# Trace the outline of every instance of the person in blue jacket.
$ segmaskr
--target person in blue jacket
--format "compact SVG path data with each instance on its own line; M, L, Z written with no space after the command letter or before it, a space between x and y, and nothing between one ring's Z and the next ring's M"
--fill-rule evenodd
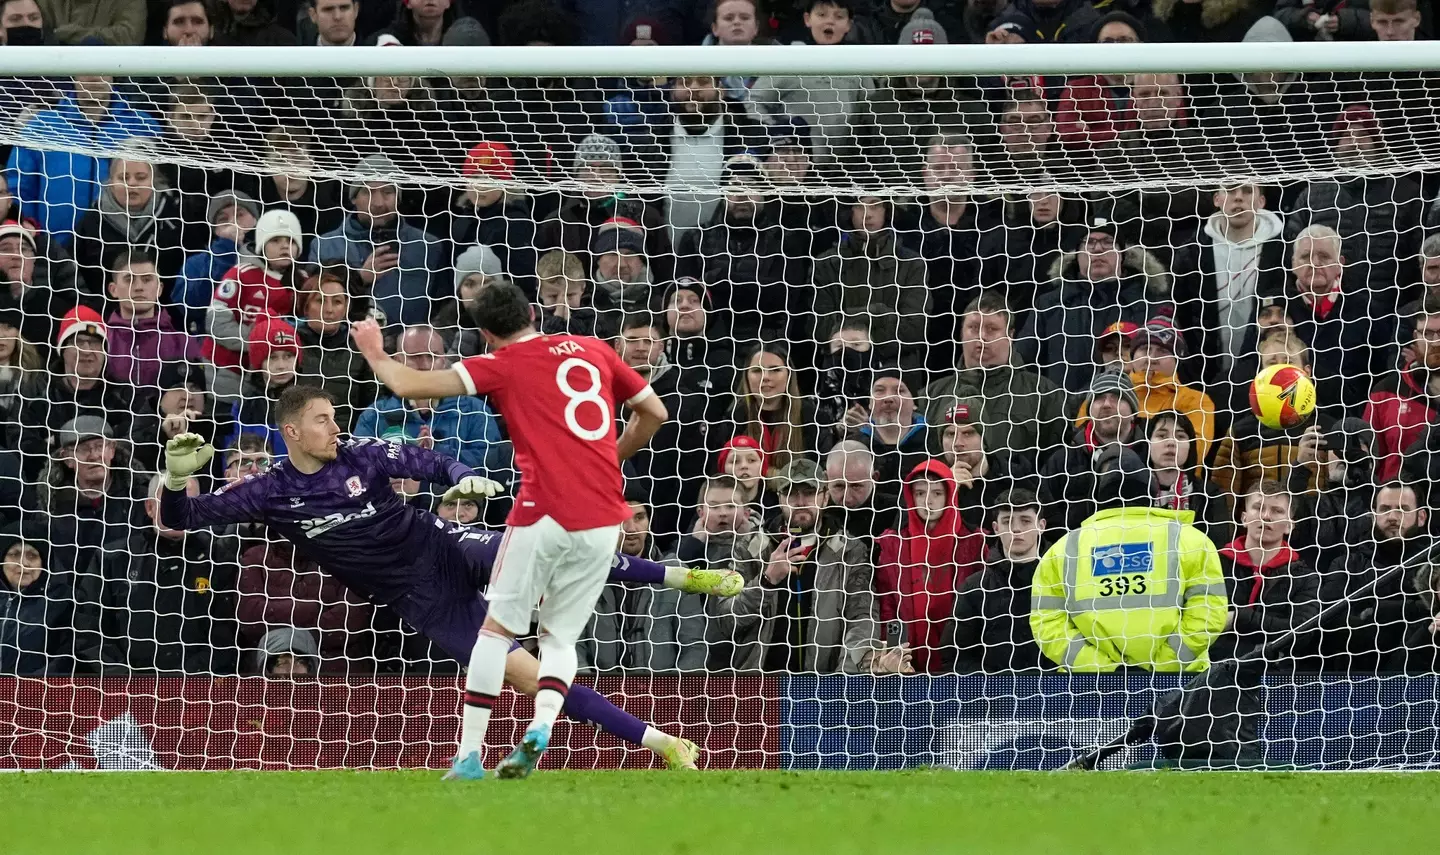
M73 88L52 108L37 113L20 131L21 142L12 149L6 168L6 177L19 203L22 216L32 218L61 245L69 246L80 214L95 206L109 169L109 159L81 154L84 150L113 149L132 138L160 136L162 127L154 117L137 109L114 92L110 76L78 76L73 79ZM25 140L45 145L45 150L25 146Z
M169 301L173 311L180 314L174 319L183 329L193 335L207 334L206 313L213 299L216 285L224 275L238 264L240 250L253 230L261 213L259 203L246 193L239 191L225 191L212 196L207 207L207 218L212 230L212 242L206 250L192 254L186 260L173 286Z
M405 221L399 213L399 188L389 179L400 171L385 155L372 155L359 161L355 170L373 178L348 187L348 199L353 207L338 229L319 236L311 243L305 260L324 265L343 265L355 270L372 290L373 301L390 323L415 324L427 322L433 310L432 298L449 297L453 291L447 268L451 258L447 242Z
M504 441L494 414L480 399L468 395L423 401L404 400L393 395L385 395L361 413L353 432L356 437L389 437L422 442L435 451L460 462L496 481L509 483L510 456L509 444ZM398 358L408 366L421 371L442 367L448 362L442 337L430 326L418 325L407 328L397 341Z

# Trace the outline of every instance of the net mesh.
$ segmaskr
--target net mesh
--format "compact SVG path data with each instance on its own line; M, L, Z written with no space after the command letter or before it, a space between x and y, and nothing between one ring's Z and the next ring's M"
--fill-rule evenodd
M658 390L673 419L624 470L633 509L619 552L677 566L739 570L745 589L733 599L623 581L607 586L580 652L585 674L627 711L705 746L711 766L1052 768L1081 746L1123 734L1128 716L1209 663L1266 650L1259 685L1269 713L1217 692L1183 715L1191 722L1232 712L1242 742L1259 736L1271 761L1336 768L1433 765L1436 754L1436 584L1427 561L1440 358L1440 209L1435 206L1436 79L1416 73L869 77L5 79L0 139L8 154L0 219L0 514L5 544L0 625L0 766L136 768L444 766L458 729L459 664L364 591L352 591L261 522L179 533L157 524L164 442L197 431L220 450L190 489L207 492L268 471L285 453L274 398L294 382L323 386L346 433L431 448L507 485L505 498L443 506L423 476L393 479L409 504L470 526L500 528L520 480L502 417L478 400L400 401L378 384L348 338L349 323L377 317L398 360L433 369L485 350L469 301L494 281L511 280L532 296L542 330L605 337ZM582 768L657 763L646 750L571 724L545 762ZM503 720L525 721L528 701L507 694ZM1291 365L1258 390L1250 381L1272 365ZM1111 762L1149 763L1148 747Z

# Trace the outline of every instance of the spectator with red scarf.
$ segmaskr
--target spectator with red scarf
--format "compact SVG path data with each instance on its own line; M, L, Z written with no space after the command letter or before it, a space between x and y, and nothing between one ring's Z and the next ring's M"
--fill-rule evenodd
M1401 471L1402 451L1420 439L1429 425L1440 423L1440 299L1427 297L1423 305L1423 313L1415 321L1415 328L1409 349L1414 359L1377 382L1368 399L1363 418L1375 431L1379 481L1383 483L1397 477Z
M936 459L917 465L907 476L903 490L904 518L901 528L888 530L880 536L876 584L881 619L887 623L897 620L903 627L903 639L887 638L889 645L909 644L916 672L934 672L943 669L940 647L941 635L954 613L956 594L964 580L982 568L983 533L967 528L955 503L956 486L951 469Z
M1156 507L1174 510L1188 510L1194 513L1194 525L1208 536L1219 547L1231 540L1233 519L1227 495L1205 476L1195 430L1189 417L1182 413L1168 410L1153 414L1145 423L1149 465L1156 490L1154 503Z
M1138 400L1131 378L1122 372L1102 372L1094 378L1083 406L1085 417L1082 424L1072 433L1069 443L1052 454L1040 469L1040 496L1047 509L1047 520L1052 527L1076 528L1096 511L1095 492L1096 463L1102 452L1112 445L1128 448L1143 440L1143 433L1137 429Z
M1288 541L1293 528L1292 497L1278 481L1262 480L1245 498L1241 521L1244 533L1219 551L1232 608L1225 632L1210 653L1213 662L1225 656L1246 653L1318 614L1320 606L1320 578Z

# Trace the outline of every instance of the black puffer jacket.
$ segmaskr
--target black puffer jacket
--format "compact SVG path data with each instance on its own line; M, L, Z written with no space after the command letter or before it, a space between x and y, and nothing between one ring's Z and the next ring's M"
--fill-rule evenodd
M1040 669L1051 670L1054 666L1041 652L1033 637L1029 621L1031 606L1031 584L1038 560L1016 562L1002 558L987 562L982 572L973 575L963 583L956 598L954 617L942 634L941 659L943 671L999 673Z
M1113 277L1093 282L1080 278L1077 253L1066 253L1050 268L1050 286L1037 297L1035 310L1022 333L1019 344L1027 356L1031 356L1042 374L1074 394L1087 390L1095 372L1095 342L1098 335L1111 324L1122 320L1142 325L1159 310L1171 306L1172 282L1170 273L1154 255L1139 247L1131 247L1122 252L1120 268Z

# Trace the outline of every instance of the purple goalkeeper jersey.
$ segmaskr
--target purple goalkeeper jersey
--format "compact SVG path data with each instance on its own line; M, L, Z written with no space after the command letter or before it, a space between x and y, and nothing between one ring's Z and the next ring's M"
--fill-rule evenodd
M415 445L392 443L373 438L355 438L340 443L337 456L312 475L301 473L286 459L267 472L251 474L208 495L188 497L185 493L163 489L160 506L161 523L172 529L191 530L244 521L261 521L293 544L300 555L316 562L354 592L388 605L421 598L427 603L411 602L402 610L412 614L448 596L475 596L477 581L454 561L436 561L437 553L452 551L458 540L479 540L477 535L406 503L391 487L390 478L401 477L449 485L476 473L458 461Z

